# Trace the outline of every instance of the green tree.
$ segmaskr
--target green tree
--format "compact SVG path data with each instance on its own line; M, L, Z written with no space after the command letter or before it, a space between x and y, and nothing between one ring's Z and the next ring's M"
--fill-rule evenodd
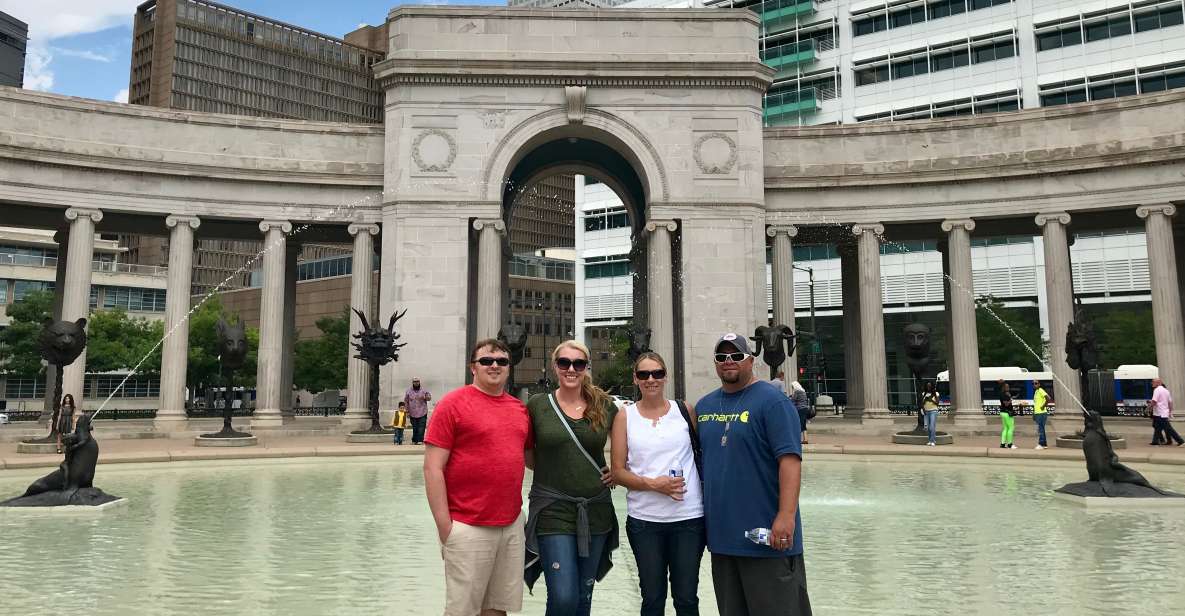
M1125 364L1156 364L1155 340L1150 305L1104 311L1094 319L1095 330L1098 335L1104 364L1111 369Z
M336 316L324 317L316 321L316 325L322 333L321 337L304 340L298 340L295 344L294 368L293 381L296 386L312 393L316 393L333 389L342 389L346 387L348 366L350 351L349 312Z
M192 390L200 386L216 386L220 384L216 323L223 317L229 322L235 322L238 317L227 314L218 297L211 297L189 316L189 344L187 377L186 381ZM254 386L256 376L259 335L258 329L248 327L246 331L248 346L248 355L243 367L236 372L235 383L240 386Z
M985 296L976 300L976 322L978 338L979 361L981 366L1015 366L1027 368L1031 370L1041 370L1042 360L1047 354L1047 341L1043 339L1039 324L1019 309L1007 308L995 297ZM1035 358L1034 352L1041 356Z
M614 331L610 341L610 348L609 359L597 361L592 372L593 378L597 386L610 393L621 395L632 390L633 385L632 374L632 366L629 359L629 327L625 326Z
M123 309L93 311L88 321L87 372L99 372L122 371L135 369L138 375L158 375L160 370L161 349L158 343L164 335L162 320L151 321L141 318L130 318Z
M27 294L19 301L14 303L8 307L7 313L11 320L9 325L0 331L0 369L18 377L31 378L45 374L38 346L38 338L45 319L52 315L53 294L47 291L35 291Z

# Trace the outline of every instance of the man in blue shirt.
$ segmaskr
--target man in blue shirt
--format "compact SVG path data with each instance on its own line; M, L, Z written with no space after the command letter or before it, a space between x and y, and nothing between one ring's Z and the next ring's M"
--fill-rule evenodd
M702 398L695 406L698 417L698 431L703 453L704 499L708 547L712 554L713 581L720 616L811 616L804 565L802 537L798 503L801 478L801 448L798 415L790 399L768 382L758 380L753 373L754 358L745 336L729 332L719 339L713 358L722 387ZM747 538L746 531L769 528L769 546Z

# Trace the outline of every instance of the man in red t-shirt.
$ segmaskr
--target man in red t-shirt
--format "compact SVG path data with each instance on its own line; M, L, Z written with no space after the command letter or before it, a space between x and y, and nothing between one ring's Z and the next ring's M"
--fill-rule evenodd
M445 568L446 592L445 616L493 616L521 610L524 560L524 523L522 511L522 488L524 476L524 453L530 430L527 410L523 403L503 391L509 375L509 349L502 341L488 339L477 342L470 355L469 366L474 384L451 391L438 402L427 429L424 469L427 498L437 527Z

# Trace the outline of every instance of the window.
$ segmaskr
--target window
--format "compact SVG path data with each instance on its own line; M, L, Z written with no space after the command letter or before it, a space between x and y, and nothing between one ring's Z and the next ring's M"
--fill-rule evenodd
M938 71L967 66L970 58L968 49L964 47L940 53L933 54L931 58L932 66L932 71Z
M1135 79L1125 81L1109 83L1090 87L1090 100L1100 100L1124 96L1129 96L1137 94L1137 88Z
M13 300L14 302L23 300L28 293L39 291L47 291L52 292L54 289L54 282L48 282L21 280L15 280L13 287Z
M925 5L921 5L892 12L889 16L891 27L896 28L926 21L926 9Z
M1128 15L1125 10L1123 15L1116 17L1091 23L1085 24L1086 38L1087 43L1125 35L1131 34L1131 23Z
M893 62L892 66L893 78L897 79L925 74L928 72L928 63L927 56L922 56Z
M1144 13L1135 14L1134 19L1136 32L1143 32L1155 29L1169 27L1183 24L1183 13L1182 6L1176 5L1152 10Z
M887 30L888 26L887 16L883 14L856 20L853 21L853 36L860 36L882 31Z
M45 381L40 379L25 379L10 377L6 379L5 390L5 398L31 399L44 398L46 392L45 385Z
M997 60L1004 59L1015 55L1015 48L1014 41L1010 40L992 42L973 47L972 52L972 61L977 64Z
M860 86L873 84L889 80L889 75L890 69L888 64L884 64L879 66L862 69L858 69L855 74L856 85Z
M967 11L966 0L941 0L928 5L930 19L934 19L963 13Z
M0 305L4 305L8 303L7 299L8 297L8 280L4 279L0 279Z

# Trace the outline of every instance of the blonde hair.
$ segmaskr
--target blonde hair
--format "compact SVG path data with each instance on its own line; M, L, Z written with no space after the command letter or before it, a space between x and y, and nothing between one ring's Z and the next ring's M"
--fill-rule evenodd
M589 348L576 340L567 340L556 346L551 356L553 366L561 351L566 348L575 349L584 355L585 360L590 361L590 367L580 374L580 384L581 396L586 403L585 415L594 431L602 431L607 428L608 422L606 407L611 401L611 397L603 390L593 383L591 375L591 360Z
M658 353L651 351L646 351L639 355L633 364L633 371L637 371L638 367L643 360L652 360L659 364L663 370L667 370L667 366L663 358Z

